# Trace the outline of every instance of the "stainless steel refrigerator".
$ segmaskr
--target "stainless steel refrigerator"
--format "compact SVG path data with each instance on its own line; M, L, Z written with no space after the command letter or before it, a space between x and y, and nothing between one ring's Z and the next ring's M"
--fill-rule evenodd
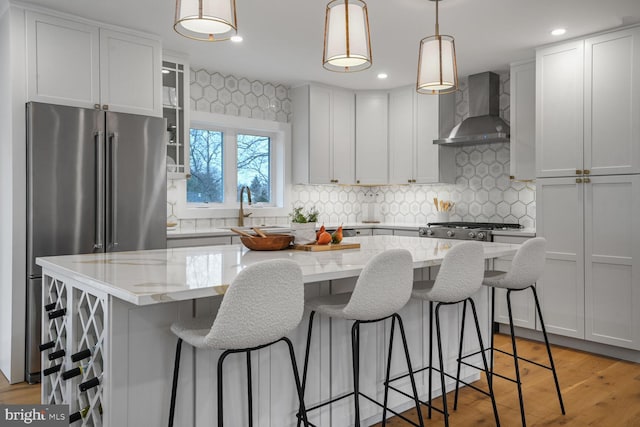
M35 262L36 257L59 255L166 248L166 126L163 118L150 117L31 102L27 104L27 302L26 379L30 382L38 382L40 377L40 351L42 272Z

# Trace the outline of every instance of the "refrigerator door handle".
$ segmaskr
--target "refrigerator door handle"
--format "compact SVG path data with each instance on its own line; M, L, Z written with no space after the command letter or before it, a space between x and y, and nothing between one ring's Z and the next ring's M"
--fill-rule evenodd
M95 233L94 249L104 250L104 225L105 221L104 202L104 191L105 187L104 178L104 131L99 131L94 134L96 148L95 146L96 152L96 192L95 190L96 198Z
M118 205L117 207L118 193L117 183L118 177L117 149L118 143L118 132L109 134L110 168L110 192L109 196L110 200L111 218L110 228L111 232L110 241L112 250L117 250L118 245L119 245L117 237L117 217Z

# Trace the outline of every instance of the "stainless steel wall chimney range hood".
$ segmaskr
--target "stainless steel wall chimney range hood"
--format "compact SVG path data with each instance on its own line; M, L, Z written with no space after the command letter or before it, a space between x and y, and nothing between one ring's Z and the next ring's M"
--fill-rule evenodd
M510 126L499 117L499 76L492 71L468 76L469 117L454 127L447 138L435 140L432 143L453 146L472 145L510 141Z

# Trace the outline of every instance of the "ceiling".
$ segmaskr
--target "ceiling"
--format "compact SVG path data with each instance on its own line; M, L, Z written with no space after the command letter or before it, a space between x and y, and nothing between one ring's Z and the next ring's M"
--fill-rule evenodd
M203 68L220 73L292 85L313 81L354 89L385 89L415 83L419 40L434 33L435 3L425 0L366 0L369 12L373 58L373 65L369 70L345 74L326 71L321 63L323 45L324 17L327 0L237 0L238 32L245 38L242 43L222 42L213 43L188 40L173 31L175 0L30 0L29 2L87 18L156 34L163 39L163 48L187 54L193 69ZM455 37L460 77L488 70L498 71L507 69L510 62L533 58L535 47L611 28L640 22L640 0L443 0L440 4L440 31ZM567 27L567 34L559 37L550 36L550 31L558 27ZM375 77L381 72L388 73L388 79L380 80Z

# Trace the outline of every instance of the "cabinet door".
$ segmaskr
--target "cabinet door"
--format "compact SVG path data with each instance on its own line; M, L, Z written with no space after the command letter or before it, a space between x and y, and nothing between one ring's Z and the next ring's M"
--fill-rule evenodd
M510 148L510 174L514 180L531 180L535 178L535 60L525 63L512 66L510 72L510 91L511 95L510 114L511 141Z
M585 304L586 338L593 341L640 350L640 175L591 177L591 183L584 184L585 194Z
M331 126L331 90L327 88L315 87L310 87L309 116L309 183L314 184L329 184L333 178L332 163L333 154L331 141L332 137Z
M536 220L537 224L536 234L547 239L547 247L545 269L542 277L537 284L546 328L551 333L584 339L584 249L583 184L577 184L575 178L549 178L537 180Z
M27 38L28 100L88 108L93 108L99 101L99 32L97 27L28 11L26 12Z
M109 110L134 114L148 115L162 117L161 43L156 40L147 39L120 32L100 29L100 97L102 106L107 105Z
M366 92L356 94L356 184L386 184L388 179L388 96L386 92Z
M414 178L413 170L413 166L415 154L413 149L414 145L414 88L411 86L394 90L389 93L389 183L394 184L402 184L411 183Z
M332 97L332 118L333 124L332 129L333 133L332 144L332 166L333 171L332 176L335 183L346 184L350 184L354 183L355 155L355 100L353 92L333 90Z
M640 27L626 30L614 32L585 40L585 89L584 122L585 126L584 143L584 168L596 175L640 173L640 122L639 118L640 104Z
M583 163L583 59L584 41L577 41L538 50L536 57L536 177L575 176L577 170L581 170Z
M433 143L433 140L438 139L439 111L439 96L421 95L416 95L416 142L414 162L414 177L418 183L430 183L447 182L454 183L456 172L454 156L455 149L452 147L442 147Z

